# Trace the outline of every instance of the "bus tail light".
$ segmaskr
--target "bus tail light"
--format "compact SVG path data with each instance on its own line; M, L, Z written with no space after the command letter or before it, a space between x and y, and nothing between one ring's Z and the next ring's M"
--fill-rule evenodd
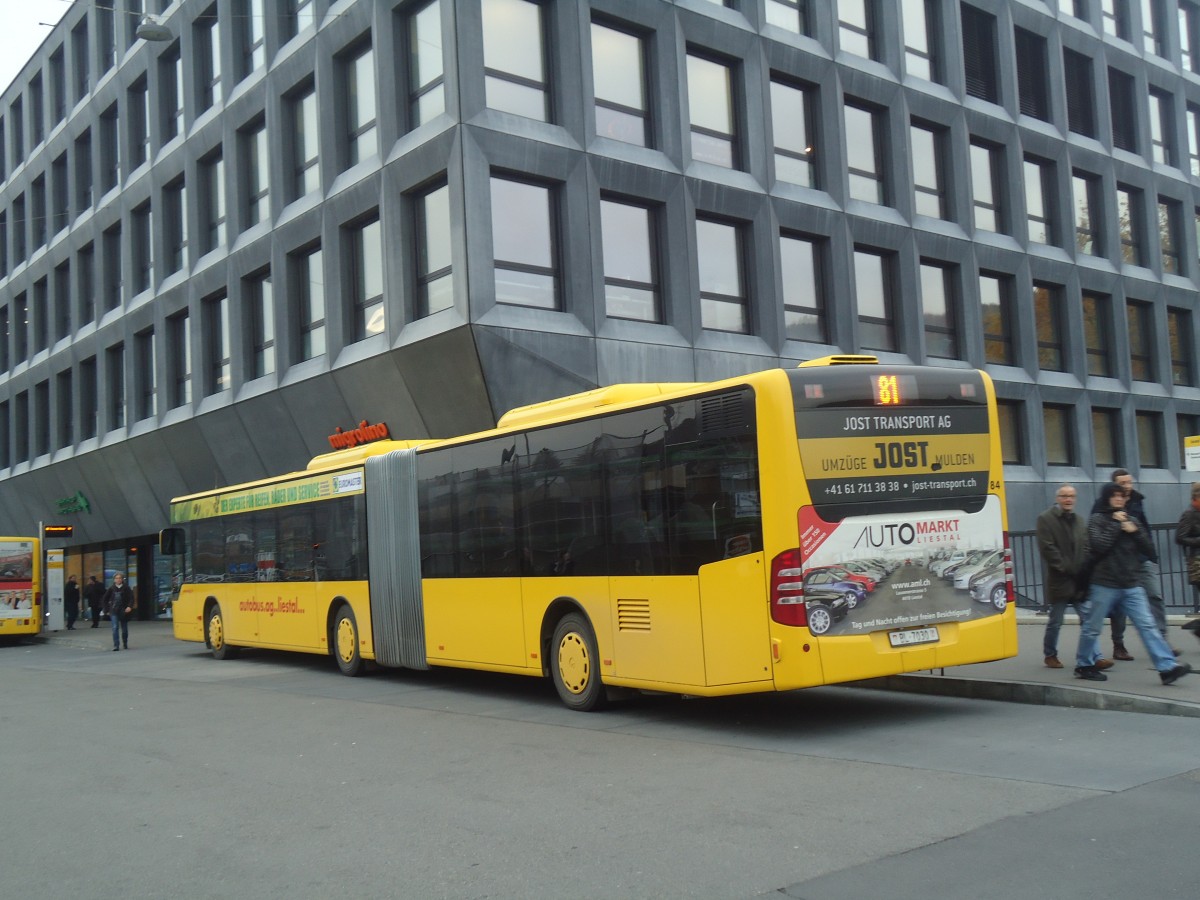
M770 599L772 620L779 624L791 626L806 627L808 623L803 590L802 559L799 549L791 549L778 554L771 562L771 588Z
M1016 599L1013 578L1013 571L1012 552L1010 544L1009 534L1006 529L1003 533L1004 563L1004 570L1006 589L1006 604L1014 604Z

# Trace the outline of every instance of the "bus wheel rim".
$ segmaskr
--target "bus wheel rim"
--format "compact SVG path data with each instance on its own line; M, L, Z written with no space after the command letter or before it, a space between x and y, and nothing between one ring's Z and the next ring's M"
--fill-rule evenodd
M220 615L216 615L211 618L209 626L209 636L210 644L213 649L220 649L223 645L223 627Z
M343 618L338 622L337 639L337 651L340 658L347 663L354 659L355 641L354 627L349 619Z
M561 680L565 688L571 693L577 695L584 693L590 681L590 657L587 645L580 634L573 631L563 636L559 646L558 659L558 667Z

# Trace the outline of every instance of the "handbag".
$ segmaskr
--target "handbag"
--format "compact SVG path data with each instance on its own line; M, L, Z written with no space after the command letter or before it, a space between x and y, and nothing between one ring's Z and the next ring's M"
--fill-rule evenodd
M1187 557L1187 570L1188 580L1191 585L1200 587L1200 553Z

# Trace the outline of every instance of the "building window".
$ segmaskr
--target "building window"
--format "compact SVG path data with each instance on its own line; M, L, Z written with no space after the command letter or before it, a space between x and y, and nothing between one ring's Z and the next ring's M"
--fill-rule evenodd
M293 291L294 299L293 317L297 330L297 361L310 360L326 353L326 311L324 285L323 256L321 248L317 246L291 255Z
M814 239L780 234L780 244L784 313L785 337L790 340L808 341L815 343L828 343L826 288L822 263L822 243Z
M154 235L150 202L146 202L133 210L131 220L131 237L133 264L133 295L149 290L153 282L153 259L152 252Z
M743 233L737 225L719 221L696 218L696 232L702 327L711 330L744 333L750 332L749 304L744 267Z
M1100 0L1101 20L1103 31L1107 34L1126 40L1130 40L1131 32L1127 4L1130 0Z
M29 358L29 336L32 316L27 292L21 292L14 297L13 338L14 359L18 363L25 361Z
M99 122L100 148L100 182L101 194L106 193L118 184L120 169L120 146L118 130L118 108L115 102L101 114Z
M882 114L846 102L844 109L847 153L847 164L850 198L883 205L887 197L883 163L884 154L881 144L881 136L883 128Z
M8 306L0 306L0 371L7 372L11 366L11 359L9 349L9 343L11 335L11 326L9 308Z
M88 20L85 15L71 31L71 44L74 96L76 102L82 100L87 94L90 87L90 63L88 49L89 42L88 27Z
M1112 138L1114 147L1134 153L1138 153L1136 108L1133 77L1116 69L1109 68L1109 89L1112 125Z
M127 93L127 102L126 107L128 119L130 170L136 169L140 165L148 160L150 155L149 96L147 81L144 76L131 86Z
M1029 241L1044 244L1057 244L1054 232L1052 210L1053 199L1056 195L1053 163L1027 157L1024 161L1025 194Z
M876 58L875 23L876 13L874 0L838 0L837 6L839 29L839 48L845 52L870 59Z
M861 348L891 351L897 349L893 312L893 297L892 258L880 252L854 248L854 285L857 302L857 318L859 329L859 344Z
M31 222L33 239L32 246L35 251L46 244L48 228L46 194L46 180L44 175L39 175L33 180L30 191L32 206Z
M936 82L942 80L936 52L938 45L936 37L938 21L938 4L933 0L903 0L901 10L905 49L905 70L908 75Z
M771 123L774 145L775 176L777 180L808 187L816 187L815 170L815 142L813 138L812 91L800 86L772 79L770 87L771 95Z
M29 85L31 138L31 147L35 147L43 142L45 135L45 130L43 84L40 72L32 78Z
M74 142L74 151L75 191L77 213L81 213L91 208L93 204L92 145L90 128L84 131Z
M227 218L225 195L225 176L223 155L218 151L199 161L198 167L201 188L199 213L202 222L201 235L201 255L226 245L227 241L226 224Z
M687 59L688 95L692 159L728 168L737 168L739 164L736 127L736 117L733 95L733 74L729 66L689 53Z
M995 17L967 4L961 5L963 54L967 94L992 103L998 102L998 83Z
M78 320L81 325L93 322L96 316L96 298L95 253L93 243L88 243L81 248L77 256L77 281L79 312Z
M979 277L979 285L984 344L984 355L987 363L1007 365L1014 365L1015 357L1012 336L1012 291L1011 278L981 273Z
M237 26L239 47L238 74L239 81L246 78L253 72L266 66L265 32L265 20L263 0L236 0L234 18Z
M231 385L230 323L228 297L222 293L203 300L205 357L206 363L205 394L209 395L229 390Z
M1182 274L1182 231L1181 208L1179 202L1168 198L1158 197L1158 225L1160 238L1162 269L1164 273Z
M317 109L315 89L310 83L288 98L292 129L291 186L292 199L297 199L319 189L320 185Z
M496 302L547 309L559 309L557 250L557 218L552 191L549 187L492 176L491 182L492 224Z
M19 265L27 260L27 215L25 195L20 193L14 200L12 209L13 221L13 260L14 266Z
M1186 438L1200 435L1200 416L1180 413L1176 415L1176 431L1179 442L1179 452L1181 460L1186 460L1187 456Z
M410 84L409 106L412 126L417 127L445 112L444 66L443 57L441 0L434 0L413 13L408 19L409 72Z
M490 0L482 6L486 103L488 107L541 121L547 121L549 109L549 86L546 78L543 44L543 18L541 6L528 0Z
M1048 404L1043 404L1043 432L1045 436L1047 465L1073 466L1077 464L1075 435L1071 420L1073 407Z
M1075 224L1076 246L1082 253L1099 256L1103 249L1099 240L1100 180L1097 176L1075 170L1072 176L1073 197L1075 213Z
M1083 293L1082 304L1085 346L1088 374L1092 376L1111 377L1115 375L1112 347L1112 336L1113 332L1111 299L1102 295Z
M196 69L197 103L199 111L207 110L216 102L221 99L221 44L217 5L213 4L209 9L199 15L195 20L193 43L197 65Z
M98 71L103 73L113 66L116 60L116 47L114 10L112 6L96 6L94 20L97 24L97 49Z
M384 286L381 224L376 211L372 220L363 222L348 229L349 257L349 292L353 302L353 334L356 341L384 332L386 323L385 318Z
M80 414L81 438L85 440L95 438L98 434L99 412L98 399L99 395L97 358L93 356L83 360L80 364L79 374L80 396Z
M416 234L418 243L417 254L418 271L417 276L419 315L430 315L453 306L454 295L449 187L446 183L421 194L416 204L417 223Z
M15 448L14 458L18 462L26 462L29 458L30 426L30 415L29 396L27 392L23 391L16 395L14 402L15 434L14 438Z
M1014 28L1020 112L1044 121L1050 121L1049 90L1047 44L1045 38L1021 28Z
M776 26L797 34L809 35L809 25L808 0L766 0L765 15L767 24Z
M50 405L50 383L48 379L38 383L35 388L35 404L36 408L35 431L35 456L41 456L50 453L51 422Z
M1173 112L1174 102L1170 95L1155 91L1149 91L1149 111L1152 155L1152 161L1165 165L1176 165L1176 154L1174 149Z
M18 96L10 105L8 119L11 125L11 168L15 169L25 161L24 128L23 100Z
M239 139L242 151L243 165L244 229L270 220L269 175L269 149L265 118L259 118L240 132Z
M1183 70L1195 73L1200 72L1200 7L1188 0L1179 0L1179 36Z
M52 233L57 234L68 226L70 218L68 172L67 154L65 152L52 162Z
M1139 461L1142 468L1163 468L1165 464L1164 460L1162 426L1162 414L1155 412L1140 412L1135 412L1135 424L1138 437L1139 451Z
M285 8L284 24L287 38L293 37L303 30L315 24L315 0L283 0Z
M1058 371L1065 371L1064 335L1062 307L1062 287L1035 283L1033 287L1033 300L1037 339L1039 367L1043 370Z
M1130 356L1131 378L1136 381L1155 381L1153 360L1154 344L1154 329L1151 308L1149 304L1137 302L1128 302L1126 309Z
M1094 460L1094 465L1098 467L1116 467L1121 457L1120 440L1119 410L1093 407L1091 414Z
M160 114L162 126L162 137L164 144L184 132L184 81L182 58L179 43L175 42L159 59L159 84Z
M8 241L9 233L7 219L7 213L0 211L0 278L6 277L8 273ZM4 371L1 367L0 371Z
M126 423L126 411L124 357L124 344L118 344L106 350L106 361L108 408L108 431L124 427Z
M33 332L33 348L35 354L48 349L49 321L50 316L48 280L43 278L36 281L33 286L32 320Z
M1123 261L1132 265L1140 266L1144 264L1142 229L1141 191L1124 185L1117 185L1117 210Z
M601 198L601 211L606 315L611 318L630 319L649 322L662 322L659 298L656 229L654 212L647 207Z
M1186 108L1186 123L1190 174L1195 177L1200 177L1200 109L1190 104Z
M260 378L275 371L275 313L271 276L269 270L254 274L243 281L243 292L249 315L250 359L248 368L252 378Z
M1163 0L1141 0L1141 13L1143 37L1143 45L1146 52L1162 57L1166 56Z
M922 261L920 265L921 297L926 349L927 356L936 358L959 359L959 345L956 310L957 306L953 269L933 263Z
M74 444L74 397L72 375L70 368L58 373L56 377L56 395L55 402L57 413L57 440L56 447L60 449Z
M646 82L645 48L643 38L593 21L591 25L591 36L596 125L597 135L641 146L650 145L650 119Z
M192 396L191 333L189 316L186 310L167 319L169 342L169 350L167 358L170 374L170 408L177 408L191 403Z
M105 312L116 309L121 305L123 284L121 236L121 227L118 223L102 233L102 248L103 282L102 286L103 308Z
M1096 122L1092 76L1092 63L1089 57L1064 47L1063 56L1069 131L1089 137L1096 137Z
M1002 232L1003 218L1000 203L1001 194L997 188L996 173L1002 170L1001 160L1003 152L1000 148L972 141L969 150L972 179L972 194L975 229L996 232Z
M185 180L182 175L164 186L163 201L163 211L164 240L166 255L166 273L180 271L187 263L187 218Z
M1180 309L1167 309L1167 319L1172 371L1172 384L1179 386L1193 386L1195 382L1192 321L1191 312Z
M346 132L344 138L344 155L347 168L378 154L376 121L377 109L373 49L368 45L355 51L354 55L344 60L342 64L345 98Z
M55 324L54 335L55 341L62 340L71 334L72 317L71 302L71 277L69 261L65 261L54 269L54 316Z
M0 468L9 468L13 462L13 458L11 450L12 430L12 417L9 401L2 401L0 405Z
M50 79L51 111L54 123L62 122L66 115L66 83L65 60L63 48L61 46L51 54L49 62L50 68Z
M136 407L136 415L138 421L150 418L157 414L157 387L154 339L154 332L152 328L138 333L135 337Z

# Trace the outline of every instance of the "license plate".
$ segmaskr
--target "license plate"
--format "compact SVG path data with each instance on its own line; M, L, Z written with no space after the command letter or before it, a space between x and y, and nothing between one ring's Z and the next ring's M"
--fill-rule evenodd
M936 627L929 627L889 632L889 639L891 646L896 647L939 641L938 631Z

